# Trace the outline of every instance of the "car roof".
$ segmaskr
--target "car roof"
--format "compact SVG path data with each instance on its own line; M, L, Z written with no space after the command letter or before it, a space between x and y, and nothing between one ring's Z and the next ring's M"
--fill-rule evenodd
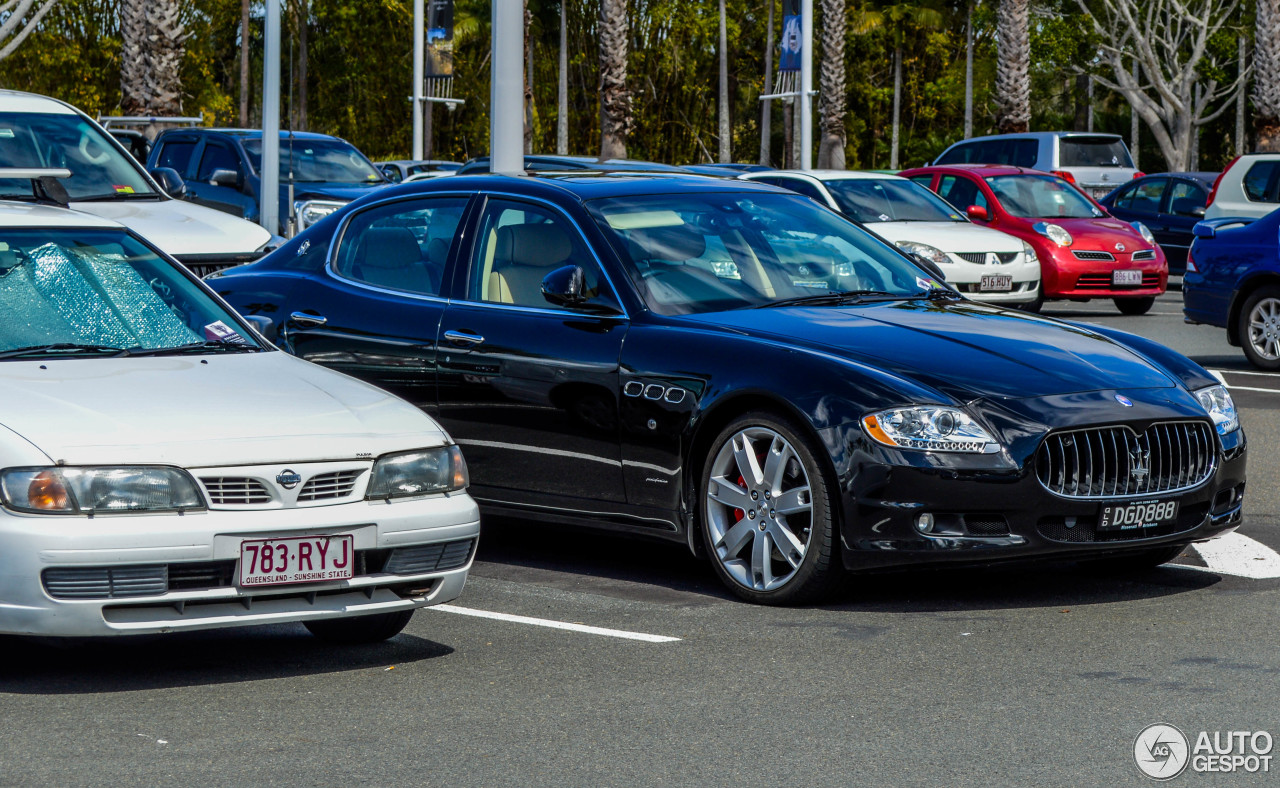
M718 179L683 173L655 173L623 172L619 173L580 173L523 176L482 173L458 175L421 181L407 181L380 191L385 196L432 191L495 191L549 197L574 197L581 201L603 198L699 192L741 193L754 192L791 194L791 192L768 185L735 179Z
M980 136L957 141L953 145L978 141L1009 139L1037 139L1083 137L1088 138L1104 138L1124 141L1123 137L1117 134L1094 132L1062 131L1037 131Z
M220 134L245 140L262 138L263 134L261 129L226 128L212 127L186 127L163 131L162 135L175 135L183 133L208 134ZM282 130L278 133L281 140L287 139L291 136L296 140L336 140L341 139L330 135L313 132L292 131Z
M53 98L32 93L12 90L0 90L0 111L55 114L77 114L76 110L68 104Z
M744 175L744 179L753 179L777 174L810 176L822 181L835 180L907 180L899 175L867 171L822 169L808 170L792 170L784 170L768 171L757 173L748 173Z
M1038 170L1010 165L986 164L958 164L930 165L903 171L905 173L928 173L950 171L968 172L982 178L1022 174L1041 176L1051 176L1051 173Z
M598 157L559 155L529 154L522 157L525 164L565 164L569 169L602 171L617 170L629 170L659 172L687 172L678 166L641 160L614 158L601 161ZM477 157L467 162L467 165L490 162L490 157L486 155Z
M38 228L79 228L124 230L123 226L113 221L86 213L66 208L49 205L7 200L0 200L0 228L9 229Z

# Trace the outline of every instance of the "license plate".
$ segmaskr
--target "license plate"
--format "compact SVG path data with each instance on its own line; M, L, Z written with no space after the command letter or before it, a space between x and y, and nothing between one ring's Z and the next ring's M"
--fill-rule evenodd
M1139 270L1115 270L1112 275L1113 285L1142 285L1142 272Z
M983 275L981 278L979 288L981 292L994 291L1010 291L1012 288L1012 275Z
M353 537L349 535L336 536L314 536L256 540L246 540L241 543L239 584L243 587L253 587L348 579L353 577Z
M1167 501L1152 500L1114 505L1102 505L1098 527L1099 531L1109 530L1114 531L1154 527L1176 521L1179 503L1175 500Z

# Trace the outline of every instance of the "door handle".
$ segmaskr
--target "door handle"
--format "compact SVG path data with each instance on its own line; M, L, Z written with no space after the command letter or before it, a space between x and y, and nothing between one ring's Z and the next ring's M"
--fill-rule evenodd
M473 333L448 330L444 332L444 338L451 343L458 346L475 346L484 342L484 337Z
M327 322L327 318L320 315L309 314L304 312L292 312L289 319L296 324L303 327L316 327L325 325Z

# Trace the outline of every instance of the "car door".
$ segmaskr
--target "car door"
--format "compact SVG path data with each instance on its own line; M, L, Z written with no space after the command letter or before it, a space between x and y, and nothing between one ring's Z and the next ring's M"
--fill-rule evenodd
M295 355L362 379L387 390L432 413L435 409L437 337L446 302L442 284L451 273L450 263L465 233L464 219L471 197L462 195L405 198L376 203L350 215L339 232L328 264L308 277L289 293L282 340Z
M937 193L960 212L967 214L969 206L977 206L987 211L989 217L994 216L991 207L978 180L967 175L951 174L942 174L938 181Z
M489 501L583 509L593 501L625 502L618 421L619 358L628 323L613 289L579 227L562 211L545 203L491 195L480 213L467 271L456 297L448 306L441 329L438 388L440 421L466 452L475 496ZM541 281L549 272L571 264L583 268L589 300L581 310L555 307L542 296Z
M1159 222L1160 230L1152 229L1157 241L1165 252L1172 273L1185 272L1187 255L1194 236L1191 232L1195 224L1203 219L1208 195L1208 191L1202 183L1193 179L1179 178L1173 180L1165 196Z
M253 198L242 191L246 169L242 164L238 153L228 141L214 138L206 138L203 147L198 153L198 164L193 178L187 181L187 189L192 201L242 218L255 214ZM215 174L223 178L227 172L236 174L234 181L226 183L214 183Z

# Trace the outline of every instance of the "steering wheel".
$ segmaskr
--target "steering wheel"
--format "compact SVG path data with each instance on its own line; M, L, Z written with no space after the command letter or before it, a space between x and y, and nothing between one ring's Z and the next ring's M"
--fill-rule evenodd
M109 158L109 152L105 149L99 154L95 156L89 152L88 147L91 141L89 135L82 133L80 137L78 148L81 155L89 162L96 165L100 165L106 163Z

